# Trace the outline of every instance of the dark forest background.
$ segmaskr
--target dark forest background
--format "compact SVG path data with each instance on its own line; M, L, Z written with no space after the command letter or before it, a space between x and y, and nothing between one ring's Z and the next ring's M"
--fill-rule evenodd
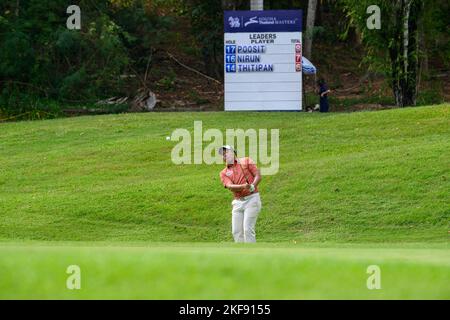
M223 95L223 10L249 10L249 1L149 0L86 0L78 1L54 0L2 0L0 4L0 121L10 120L50 118L74 114L127 112L149 110L147 103L156 104L153 110L221 110ZM440 103L449 99L449 81L450 58L449 29L450 3L445 0L398 0L394 1L334 0L271 0L265 2L265 9L304 9L304 34L311 42L309 57L318 68L320 77L324 77L334 91L332 98L332 111L355 110L368 107L379 108ZM366 10L371 3L381 7L381 30L367 30L365 24L368 17ZM67 6L77 4L81 9L81 30L68 30L65 23L68 18ZM308 101L315 104L314 79L305 79ZM307 16L311 11L311 2L315 9L313 23L308 25ZM409 33L405 56L405 14L409 17L406 23Z

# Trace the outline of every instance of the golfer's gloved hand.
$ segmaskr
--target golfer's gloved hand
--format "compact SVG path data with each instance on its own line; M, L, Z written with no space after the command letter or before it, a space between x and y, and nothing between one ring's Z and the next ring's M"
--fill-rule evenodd
M255 190L255 186L252 184L251 183L249 190L251 190L249 191L253 193Z

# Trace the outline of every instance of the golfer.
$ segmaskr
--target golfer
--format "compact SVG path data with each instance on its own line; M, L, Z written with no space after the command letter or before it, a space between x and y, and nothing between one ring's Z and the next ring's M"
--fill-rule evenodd
M234 195L234 199L232 202L232 234L235 242L256 242L255 233L255 227L258 216L261 209L261 202L257 187L261 179L260 171L250 158L237 158L236 153L231 146L226 145L219 148L219 153L223 158L227 166L221 171L220 176L222 182L225 188L229 189Z

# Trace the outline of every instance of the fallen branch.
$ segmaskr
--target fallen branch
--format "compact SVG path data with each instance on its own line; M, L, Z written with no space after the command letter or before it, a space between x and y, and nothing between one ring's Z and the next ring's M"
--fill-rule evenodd
M31 113L31 111L29 112L27 112L17 115L6 118L0 118L0 122L3 122L8 121L14 119L16 119L23 116Z
M213 78L197 70L186 65L182 63L178 60L170 53L166 51L167 55L177 63L188 70L198 74L210 80L222 85L222 83L216 79Z

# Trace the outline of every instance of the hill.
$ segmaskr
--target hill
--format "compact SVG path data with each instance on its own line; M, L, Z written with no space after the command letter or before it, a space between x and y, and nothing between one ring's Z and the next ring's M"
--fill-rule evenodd
M263 207L257 229L259 241L398 242L448 241L448 223L450 214L448 205L449 187L450 130L449 121L450 105L367 112L330 114L280 113L158 113L113 115L28 122L6 123L0 125L0 239L4 241L30 240L99 241L230 241L230 195L221 185L217 175L222 165L174 165L169 155L176 142L165 140L177 127L192 130L195 119L203 121L203 129L250 128L280 129L280 167L278 175L264 177L261 187Z

